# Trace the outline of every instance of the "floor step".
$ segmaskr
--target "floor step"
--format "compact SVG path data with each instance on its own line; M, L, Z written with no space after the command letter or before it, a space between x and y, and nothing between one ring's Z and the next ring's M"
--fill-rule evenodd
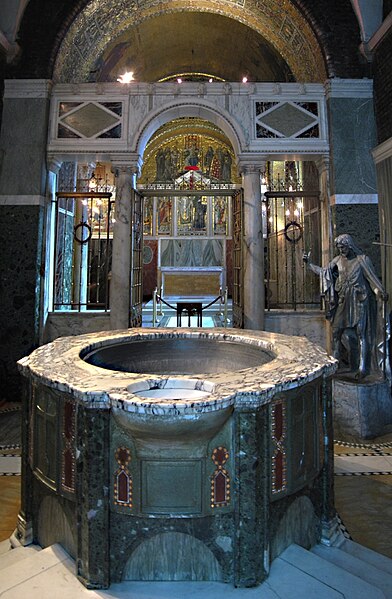
M376 567L380 570L384 571L391 575L392 575L392 559L389 558L375 551L348 539L343 542L343 543L339 548L347 553L364 561Z
M318 545L311 550L320 557L336 565L367 582L377 588L381 589L384 593L386 597L392 597L392 576L388 573L380 569L374 565L336 547L327 547Z
M0 579L0 597L11 597L16 593L9 594L8 592L22 584L26 581L50 571L57 565L70 559L68 555L61 546L56 544L33 554L23 560L23 567L18 563L14 563L8 566L6 570L3 570ZM19 596L23 596L21 593Z
M11 545L9 539L7 539L5 540L0 542L0 556L6 553L11 550Z
M35 545L31 545L24 547L20 546L10 550L0 556L0 570L4 570L4 569L29 557L42 550L41 546Z
M296 566L286 561L281 555L273 561L268 578L265 585L273 591L276 597L281 597L287 599L342 599L342 594L330 586L325 584L316 578ZM260 599L264 596L261 593Z
M293 544L291 545L281 554L280 559L313 577L331 589L343 595L345 599L385 599L386 595L378 588L351 573L336 565L303 548ZM307 598L310 595L304 594Z

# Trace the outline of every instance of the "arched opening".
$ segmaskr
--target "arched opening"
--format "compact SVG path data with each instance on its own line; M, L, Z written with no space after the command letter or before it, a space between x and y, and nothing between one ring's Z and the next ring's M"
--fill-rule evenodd
M206 304L218 297L227 286L230 297L233 289L232 247L232 194L242 184L236 168L236 158L231 142L220 128L208 121L195 117L182 117L168 122L157 130L146 145L143 157L144 161L138 188L144 199L143 233L144 241L143 289L144 301L151 299L156 286L166 302L201 301ZM213 322L220 325L219 304L213 314ZM161 325L169 321L176 322L174 315L161 321Z

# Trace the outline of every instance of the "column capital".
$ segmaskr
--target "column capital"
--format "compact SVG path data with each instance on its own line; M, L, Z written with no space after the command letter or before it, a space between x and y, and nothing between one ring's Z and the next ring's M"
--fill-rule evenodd
M49 153L48 152L46 161L47 167L48 170L56 174L58 173L60 169L63 162L62 158L55 154Z
M330 156L328 155L320 155L315 161L316 166L320 174L329 169L330 165Z
M118 154L111 154L110 159L112 167L112 172L121 172L130 174L132 176L139 176L143 162L142 158L139 154L135 153L120 153Z
M239 174L243 175L260 173L265 170L265 167L267 160L265 156L258 154L252 155L238 154L237 166Z

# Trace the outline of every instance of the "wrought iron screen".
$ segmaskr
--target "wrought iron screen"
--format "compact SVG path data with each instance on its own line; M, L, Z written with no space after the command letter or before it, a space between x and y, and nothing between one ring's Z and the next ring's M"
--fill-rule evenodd
M113 203L110 192L57 192L55 202L55 237L54 260L54 310L109 310L109 293L112 247Z
M278 308L285 309L320 308L320 285L317 277L306 269L303 260L303 254L310 251L312 262L321 265L321 213L318 193L281 191L279 192L267 192L263 203L264 233L267 243L265 280L266 278L266 309Z

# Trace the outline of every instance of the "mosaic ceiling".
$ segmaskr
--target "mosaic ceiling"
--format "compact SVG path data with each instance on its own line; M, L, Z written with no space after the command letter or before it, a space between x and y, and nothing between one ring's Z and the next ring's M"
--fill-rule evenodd
M60 82L112 81L124 68L137 70L141 81L155 81L182 71L194 71L207 72L227 80L238 80L241 75L247 74L251 80L322 82L326 79L325 65L317 40L308 23L288 0L94 0L75 19L60 47L54 70L54 80Z

